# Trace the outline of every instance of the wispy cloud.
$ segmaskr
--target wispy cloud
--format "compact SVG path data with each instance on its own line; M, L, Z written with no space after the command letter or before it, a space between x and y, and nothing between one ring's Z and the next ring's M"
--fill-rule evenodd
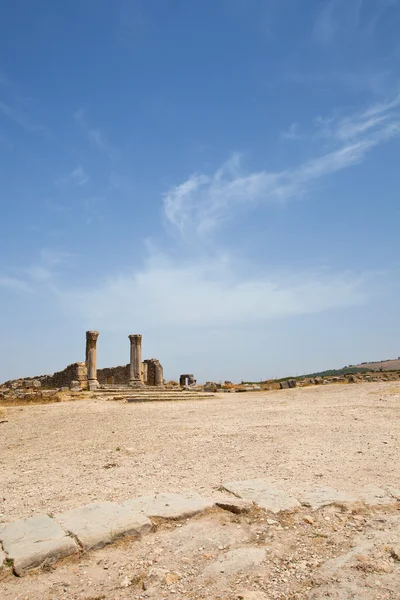
M85 185L89 181L89 177L82 167L83 166L78 166L65 176L59 178L55 181L55 185L60 186L66 185L68 184L72 184L80 186Z
M328 0L323 3L319 11L314 24L314 35L318 42L324 45L329 45L336 39L338 35L343 35L344 33L353 32L359 28L361 19L361 11L364 0Z
M14 84L6 77L4 73L0 73L0 88L3 98L0 98L0 114L16 123L26 131L32 133L43 131L43 128L36 123L31 117L26 110L27 102L17 91Z
M70 310L106 329L123 330L130 321L132 313L144 329L150 328L192 327L192 328L229 326L259 322L274 318L289 317L314 313L346 306L355 306L363 303L366 299L363 280L350 275L315 272L261 272L251 277L238 273L237 262L226 255L199 260L173 261L162 255L150 256L144 267L135 272L119 274L104 281L98 286L89 289L63 290L59 292L61 301L67 303Z
M49 248L43 248L40 252L39 260L34 264L24 270L25 275L29 278L30 284L35 283L46 283L50 284L56 276L56 270L67 263L71 255L69 253Z
M85 133L90 144L96 147L108 155L112 159L117 158L117 150L113 146L108 140L104 133L98 128L94 128L88 125L86 118L85 112L84 108L79 108L74 114L74 120Z
M298 140L302 138L302 136L299 130L299 128L298 123L292 123L286 130L282 131L280 135L281 139L288 140Z
M213 174L195 173L184 182L170 189L164 197L164 213L168 222L178 229L183 236L190 236L194 233L205 234L235 215L238 208L249 207L259 203L283 201L302 196L309 191L314 183L324 177L360 163L373 148L400 134L400 94L391 101L372 106L366 110L345 116L334 114L327 118L318 118L315 122L315 129L311 136L323 136L332 149L294 167L277 172L272 172L265 170L249 173L243 169L239 155L235 155Z
M10 119L16 123L20 126L25 130L29 132L36 132L41 131L42 128L33 122L31 118L27 115L23 109L17 106L13 106L4 102L0 99L0 112L6 117Z
M0 275L0 288L9 289L7 290L15 291L32 292L33 289L25 280L10 276L4 275Z

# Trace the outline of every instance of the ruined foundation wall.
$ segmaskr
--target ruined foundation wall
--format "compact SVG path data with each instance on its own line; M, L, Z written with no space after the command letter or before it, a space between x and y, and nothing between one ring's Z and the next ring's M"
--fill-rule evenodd
M49 388L69 387L72 381L78 381L82 386L86 384L87 376L87 371L85 363L78 362L67 366L63 371L57 372L52 375L44 376L41 380L42 387Z
M150 386L158 386L163 384L163 369L160 362L156 359L147 359L143 362L147 365L147 380L146 384Z
M65 387L69 387L72 381L78 381L82 388L85 388L87 383L87 371L85 363L79 362L67 366L64 370L55 373L51 375L43 375L32 377L22 378L5 382L4 386L13 388L24 387L40 387L50 389Z
M97 379L100 385L108 384L123 385L128 385L130 378L130 366L128 363L127 365L108 368L98 369L97 372Z

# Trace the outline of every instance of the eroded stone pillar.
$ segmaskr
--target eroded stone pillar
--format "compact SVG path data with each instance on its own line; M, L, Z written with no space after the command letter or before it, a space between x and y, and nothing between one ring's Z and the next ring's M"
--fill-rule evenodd
M142 364L142 380L145 385L147 385L148 381L148 366L147 362L144 361Z
M142 377L142 334L130 334L129 337L131 346L130 347L130 385L137 386L143 386Z
M87 374L88 386L89 390L97 389L99 385L97 378L97 340L100 332L94 331L86 331L86 358Z
M163 368L159 362L158 360L155 365L155 385L158 386L163 386L164 382L163 377Z

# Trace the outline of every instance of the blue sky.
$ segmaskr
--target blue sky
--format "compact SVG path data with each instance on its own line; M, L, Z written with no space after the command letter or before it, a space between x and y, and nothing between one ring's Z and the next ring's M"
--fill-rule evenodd
M302 373L400 355L399 285L400 3L396 0L109 0L46 0L36 3L25 0L4 0L0 5L0 194L2 210L0 245L0 380L52 372L84 358L85 329L99 329L98 367L125 364L129 359L129 333L143 333L145 357L159 357L169 378L193 371L199 380L256 379Z

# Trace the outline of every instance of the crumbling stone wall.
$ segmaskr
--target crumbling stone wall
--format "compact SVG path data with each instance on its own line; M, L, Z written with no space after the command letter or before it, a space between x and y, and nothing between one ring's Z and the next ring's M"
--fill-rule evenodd
M130 365L129 364L110 368L97 369L97 379L100 385L108 384L123 385L128 385L130 377Z
M153 358L151 359L147 359L143 362L147 365L147 379L146 384L150 386L158 386L163 385L163 369L161 364L159 360Z
M57 372L52 375L45 376L41 378L42 387L47 388L52 388L69 387L72 381L78 381L81 387L85 387L87 382L87 371L85 363L78 362L67 366L63 371Z
M22 387L27 388L43 388L52 389L64 387L70 387L72 381L77 381L83 389L87 384L87 371L85 363L78 362L67 366L63 371L57 372L51 375L44 375L19 379L5 382L5 387L16 388Z

